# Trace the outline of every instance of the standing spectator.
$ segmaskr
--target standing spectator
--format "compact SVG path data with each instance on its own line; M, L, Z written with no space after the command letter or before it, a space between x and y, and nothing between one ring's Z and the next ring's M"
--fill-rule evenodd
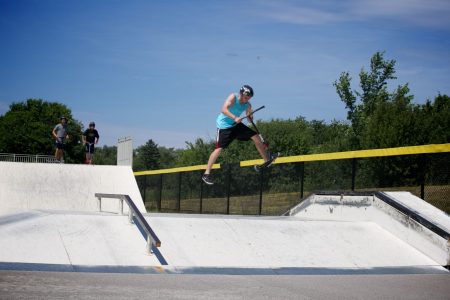
M65 140L70 138L68 136L66 126L67 128L67 119L64 116L60 117L60 123L55 126L52 132L52 134L56 141L56 146L55 157L59 162L64 163L64 156Z
M89 128L85 130L82 137L83 143L84 146L85 144L85 163L88 164L92 164L94 151L95 151L95 147L94 145L98 143L99 139L99 135L97 130L95 128L95 123L90 121Z

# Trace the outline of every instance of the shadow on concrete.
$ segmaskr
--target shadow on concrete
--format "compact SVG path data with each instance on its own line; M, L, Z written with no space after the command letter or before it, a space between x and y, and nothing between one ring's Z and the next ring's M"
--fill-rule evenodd
M29 212L23 212L5 215L0 217L0 226L7 225L7 224L23 222L32 219L40 217L44 214L35 211L31 211Z
M167 261L157 247L152 246L152 251L162 266L163 265L168 265ZM147 241L147 232L143 229L141 225L137 220L135 216L133 216L133 221L136 226L139 230L142 236L144 237L145 241Z
M211 275L408 275L431 274L450 275L450 272L444 268L439 266L410 266L388 267L360 268L307 268L297 267L293 268L289 267L283 268L262 268L218 267L193 267L151 266L90 266L80 265L58 264L20 263L0 262L0 270L29 271L77 272L96 273L124 273L147 274L188 274Z

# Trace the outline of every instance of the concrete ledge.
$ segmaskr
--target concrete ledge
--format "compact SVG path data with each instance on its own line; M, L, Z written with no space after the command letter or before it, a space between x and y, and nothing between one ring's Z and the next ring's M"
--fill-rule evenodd
M270 268L229 267L176 267L166 266L162 267L158 266L108 266L100 265L96 266L82 265L58 264L22 263L18 263L0 262L0 270L29 271L52 272L73 272L96 273L123 273L146 274L182 274L203 275L207 274L214 275L396 275L436 274L449 275L449 271L442 267L436 266L412 266L361 268L340 268L310 267L292 267Z
M435 207L430 208L428 203L407 192L395 193L353 194L313 194L288 212L288 215L300 217L303 219L341 221L347 221L351 222L362 221L373 222L415 248L443 266L450 266L450 247L448 225L450 221L450 217ZM425 206L428 213L419 213ZM400 194L403 200L397 200Z
M88 211L98 211L98 201L95 197L94 193L105 193L126 194L130 196L136 204L141 212L146 213L144 204L134 176L130 166L108 166L86 165L56 164L23 163L15 162L0 162L0 215L17 211L38 209L43 210ZM102 210L115 213L119 212L119 202L116 198L102 203Z

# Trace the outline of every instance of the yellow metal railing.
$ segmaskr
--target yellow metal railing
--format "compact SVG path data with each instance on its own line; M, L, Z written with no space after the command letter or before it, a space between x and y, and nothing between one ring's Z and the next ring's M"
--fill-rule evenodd
M392 156L405 155L424 154L431 153L450 152L450 143L445 144L437 144L413 146L378 149L351 151L328 153L304 155L284 157L278 158L275 162L275 164L298 162L333 160L345 159L360 158L379 157ZM257 160L251 160L243 161L239 164L242 166L251 166L256 164L263 163L262 158Z
M334 160L359 158L382 157L388 156L411 155L435 153L450 152L450 143L444 144L436 144L413 146L390 148L363 150L328 153L314 154L293 156L283 157L279 157L275 162L275 164L291 163L296 162L308 162L315 161ZM206 169L206 165L197 165L193 166L165 169L134 172L134 176L150 175L171 173L186 172ZM251 166L262 163L263 159L257 159L255 160L248 160L239 162L241 167ZM212 169L220 169L220 164L215 164Z
M134 172L135 177L136 176L149 175L163 174L172 173L186 172L206 169L207 165L196 165L194 166L180 167L165 169L143 171L141 171ZM212 169L218 169L220 168L220 164L214 164Z

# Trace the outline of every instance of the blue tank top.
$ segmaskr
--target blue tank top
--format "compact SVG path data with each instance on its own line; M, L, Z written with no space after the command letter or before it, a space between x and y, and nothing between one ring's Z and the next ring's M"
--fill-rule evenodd
M225 129L230 128L236 125L234 121L223 113L220 113L216 121L217 128L221 129ZM235 98L235 103L228 109L232 114L238 117L245 111L246 111L249 106L249 102L244 104L239 103L238 97L235 95L236 99Z

